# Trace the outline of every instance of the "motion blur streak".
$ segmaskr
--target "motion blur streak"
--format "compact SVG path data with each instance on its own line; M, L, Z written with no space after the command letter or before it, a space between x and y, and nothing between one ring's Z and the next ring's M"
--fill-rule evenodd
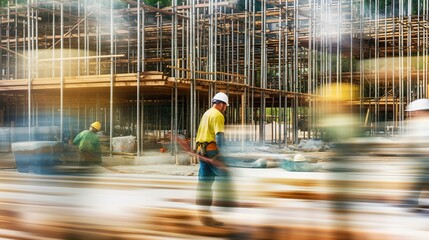
M325 171L317 172L288 172L281 168L252 169L248 168L233 168L235 185L239 195L239 206L235 209L215 207L214 215L225 222L225 227L207 227L200 224L197 217L195 203L195 190L197 181L195 176L173 176L101 173L96 175L71 176L22 174L4 170L0 176L0 238L7 239L210 239L349 239L426 239L428 231L427 218L424 214L415 214L396 206L407 193L414 176L413 162L400 157L386 156L381 153L386 146L368 142L360 142L369 146L373 155L366 153L356 154L350 146L348 151L329 156L333 161L326 161ZM354 163L346 165L349 169L338 167L344 162L335 162L336 156ZM427 201L422 193L420 203ZM355 141L352 146L360 146Z

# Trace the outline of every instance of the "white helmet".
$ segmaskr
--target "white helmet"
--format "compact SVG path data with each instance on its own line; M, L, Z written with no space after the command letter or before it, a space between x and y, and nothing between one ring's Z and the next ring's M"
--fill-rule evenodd
M228 96L224 93L222 92L217 93L214 97L213 96L212 102L220 101L224 102L228 107L229 105L228 100Z
M296 154L294 157L294 162L302 162L306 161L306 159L304 155L300 154Z
M417 99L419 100L412 101L407 107L405 111L414 111L425 110L429 110L429 99Z

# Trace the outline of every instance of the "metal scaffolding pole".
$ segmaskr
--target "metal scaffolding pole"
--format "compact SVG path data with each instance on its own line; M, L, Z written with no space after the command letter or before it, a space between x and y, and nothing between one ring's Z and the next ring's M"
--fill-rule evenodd
M411 34L412 30L410 27L412 23L411 16L412 6L412 2L408 0L408 5L407 20L406 18L407 23L405 24L407 33L406 44L406 53L407 55L406 60L406 64L407 84L407 94L406 92L407 97L406 102L408 103L414 100L414 96L411 96L412 91L413 92L418 91L418 89L413 89L413 83L411 77L411 59L412 55L411 50L412 45L411 44ZM413 93L415 95L419 93Z
M399 44L398 48L399 54L399 116L400 126L401 132L405 125L403 124L404 116L402 113L404 106L404 54L404 4L403 0L399 0Z
M190 73L190 127L190 136L192 140L192 149L196 148L195 147L195 142L197 121L196 116L197 109L196 96L196 78L195 80L196 75L195 50L194 46L195 42L195 19L197 19L196 14L195 2L191 0L191 8L189 14L189 24L188 28L189 34L188 57Z
M251 63L252 61L251 69L251 73L250 80L251 78L251 83L250 85L252 90L251 95L251 111L252 129L254 132L254 137L253 141L256 142L258 141L258 135L257 128L258 124L256 124L255 106L255 88L256 80L255 82L256 74L256 66L255 62L256 58L255 54L256 42L256 14L255 0L252 0L252 17L251 15L252 28L251 49Z
M282 121L280 121L280 114L282 107L282 96L281 92L282 88L282 64L283 60L282 56L282 37L283 31L282 27L283 23L283 9L284 8L280 7L278 9L279 13L278 18L278 35L277 33L278 39L278 64L277 69L278 73L278 77L277 81L279 93L278 94L278 107L279 111L277 116L278 132L276 135L277 143L279 148L281 148L282 138L281 129L282 131ZM282 1L280 0L280 5L282 5Z
M290 72L289 65L289 57L290 55L288 51L289 33L289 27L291 26L289 22L288 11L289 13L289 5L286 1L285 7L286 23L284 30L285 29L284 47L283 52L284 50L284 65L283 88L286 92L289 90L288 85L289 76L288 73ZM284 98L285 106L283 115L284 131L283 137L285 142L285 147L287 147L289 142L289 136L288 138L290 131L289 132L288 110L288 94L285 94Z
M31 109L32 103L31 99L32 93L31 89L32 73L32 63L33 59L32 58L33 56L31 52L31 38L32 40L31 33L31 17L30 4L27 4L27 44L28 48L27 55L27 85L27 105L28 113L27 111L28 117L28 140L31 140L31 120L32 120L31 116L31 112L32 108ZM25 35L24 38L25 40Z
M429 97L428 82L428 60L429 62L428 56L429 52L428 50L428 46L429 36L428 38L429 33L427 27L427 25L423 25L422 43L423 55L423 86L425 87L426 91L426 95L422 96L426 98L428 98ZM422 12L423 16L422 17L423 21L427 22L429 20L428 17L428 5L427 7L428 2L427 1L423 1L423 5Z
M364 14L364 0L360 0L359 11L359 59L363 59L364 55L363 46L363 35L364 37L363 21L365 17ZM364 75L363 77L364 69L364 62L360 60L359 73L359 87L360 91L359 96L360 94L359 109L361 110L359 114L359 119L361 123L363 118L362 114L362 110L364 105L364 97L363 99L364 93Z
M244 10L234 6L223 0L205 2L189 0L169 8L151 7L147 4L130 1L110 7L99 2L80 0L69 2L50 2L33 0L24 5L11 0L0 11L3 18L0 28L2 38L0 61L2 80L22 80L25 86L11 90L26 90L26 95L14 95L20 98L17 120L10 120L29 127L48 123L41 118L47 115L53 124L60 125L62 134L71 118L63 113L64 103L74 109L73 99L68 96L69 87L77 89L86 82L102 82L110 67L110 81L103 83L106 88L110 86L110 118L105 121L113 138L113 106L117 87L116 83L131 84L143 91L148 88L145 69L161 71L166 83L175 82L159 92L158 103L162 102L161 95L174 94L172 132L187 129L189 134L199 118L201 99L205 102L217 91L227 91L233 103L227 113L227 124L249 124L251 130L248 136L231 131L231 140L249 140L262 143L269 138L281 148L281 143L315 136L317 130L297 131L299 118L308 118L310 129L314 129L318 111L322 112L329 106L317 102L311 95L318 94L317 88L329 84L339 85L337 94L345 84L360 85L359 101L350 102L350 112L359 110L361 122L371 127L371 134L381 134L386 120L402 130L405 119L404 108L410 101L428 96L428 26L428 0L409 1L365 0L254 1L244 1ZM39 105L47 105L39 93L38 83L48 84L48 78L56 82L51 87L60 91L59 112L51 110L44 114ZM131 121L138 124L138 148L141 153L145 130L154 130L143 125L143 109L139 108L138 113ZM97 101L101 108L94 108L94 114L88 109L88 122L93 116L106 117L109 98ZM134 83L123 83L117 74L138 74ZM179 94L188 91L192 104L185 102L179 106ZM110 21L122 19L109 28L103 23L111 14ZM156 96L149 94L144 96L148 107ZM188 115L180 116L178 107L194 109L184 109ZM161 117L154 127L159 131L161 127ZM44 68L42 62L50 63L53 68ZM165 71L165 62L169 62L171 71ZM271 129L265 129L265 124L272 120ZM124 53L125 59L116 56L116 52ZM92 84L87 90L97 93ZM136 102L142 103L139 93ZM329 25L337 32L330 32ZM147 21L142 20L147 12ZM271 119L267 119L271 109Z
M61 81L60 92L60 138L62 141L63 137L63 133L64 129L63 130L64 112L64 62L64 30L64 7L63 3L60 3L61 13L61 29L60 50L60 77Z
M172 38L171 45L172 54L171 59L171 65L177 67L172 70L174 79L174 87L172 90L172 103L175 103L172 106L172 130L170 136L170 142L173 143L173 137L178 135L178 87L177 89L179 74L179 70L176 68L181 66L180 65L178 58L179 55L177 37L178 39L178 27L177 4L177 0L173 0L172 3L173 3L172 7L173 7L172 25L171 38ZM171 147L172 149L171 154L176 154L176 165L178 162L177 156L178 148L177 143L174 143L174 149L172 145Z
M266 102L265 95L265 91L264 91L267 87L267 66L266 43L266 27L267 21L266 16L267 4L266 0L262 0L261 3L262 4L261 9L261 57L260 62L261 60L260 71L260 85L262 89L261 92L259 111L259 132L260 134L259 141L262 146L264 146L266 142L265 136L266 132L265 133L266 113L266 108L265 104Z
M141 15L140 11L144 11L141 7L141 5L140 0L137 0L137 69L136 73L137 79L136 78L137 83L136 90L136 136L137 142L136 140L137 150L137 156L141 156L141 152L142 138L140 128L141 130L140 119L141 98L140 89L140 84L141 62L141 38L141 34L142 34L141 30L142 28L141 23L142 23L141 19Z
M110 124L109 126L110 130L109 139L109 147L110 155L112 155L113 149L113 140L112 142L113 134L113 130L114 126L113 117L114 95L114 77L115 59L113 56L115 53L114 48L114 27L113 0L110 0L110 53L112 56L110 60L110 107L109 120ZM107 123L105 123L106 125L107 127Z
M299 58L298 54L299 50L298 40L299 14L298 16L299 7L298 2L297 2L293 9L294 13L294 20L293 39L294 43L293 48L293 77L292 88L294 92L298 92L299 90L299 72L298 74L299 68ZM296 145L298 142L298 124L297 126L298 116L297 112L298 110L298 99L296 94L295 93L294 98L292 103L293 105L292 117L293 125L293 141Z
M384 105L384 121L387 121L388 117L388 108L389 94L388 87L387 70L388 72L387 65L387 55L385 52L384 57L384 100L385 98ZM383 0L385 1L384 14L386 17L383 24L384 24L383 29L384 27L384 49L387 49L387 15L388 17L387 10L387 6L386 1L388 0ZM385 126L386 131L387 129L387 128L386 124L390 125L390 123L386 123Z

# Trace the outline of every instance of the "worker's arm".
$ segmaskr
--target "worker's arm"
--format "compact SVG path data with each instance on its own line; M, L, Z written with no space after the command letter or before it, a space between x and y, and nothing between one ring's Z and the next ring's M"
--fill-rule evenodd
M74 139L72 142L73 145L78 145L80 143L81 139L82 133L79 133Z
M216 139L216 143L218 150L218 154L214 157L212 159L212 164L219 168L226 170L227 168L222 159L222 154L224 153L225 139L224 134L223 132L219 132L215 135Z
M215 137L216 137L216 144L219 150L219 151L223 148L225 141L224 137L224 133L222 132L218 132Z

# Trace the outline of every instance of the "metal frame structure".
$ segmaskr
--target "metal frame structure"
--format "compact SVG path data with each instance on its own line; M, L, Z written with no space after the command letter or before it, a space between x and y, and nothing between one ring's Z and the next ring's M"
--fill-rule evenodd
M149 6L142 0L111 0L101 1L81 0L59 1L33 0L26 1L10 0L1 8L0 41L0 93L1 111L0 126L5 127L28 127L28 137L32 137L31 126L60 125L60 139L70 137L88 126L91 121L100 120L110 138L126 133L137 136L137 155L141 153L148 137L164 138L168 132L193 138L200 116L210 104L210 98L218 91L225 91L230 95L231 105L226 116L227 125L235 128L227 136L230 142L273 143L283 147L290 143L297 143L299 139L320 137L317 127L320 109L328 108L320 97L341 94L342 84L350 84L360 89L359 94L349 93L350 112L358 112L363 126L368 127L369 134L387 134L389 129L402 129L405 120L404 106L416 98L427 97L428 75L428 0L345 0L254 0L233 2L225 0L173 0L170 7ZM320 87L336 85L335 92L319 91ZM301 120L308 122L304 128L299 124Z

